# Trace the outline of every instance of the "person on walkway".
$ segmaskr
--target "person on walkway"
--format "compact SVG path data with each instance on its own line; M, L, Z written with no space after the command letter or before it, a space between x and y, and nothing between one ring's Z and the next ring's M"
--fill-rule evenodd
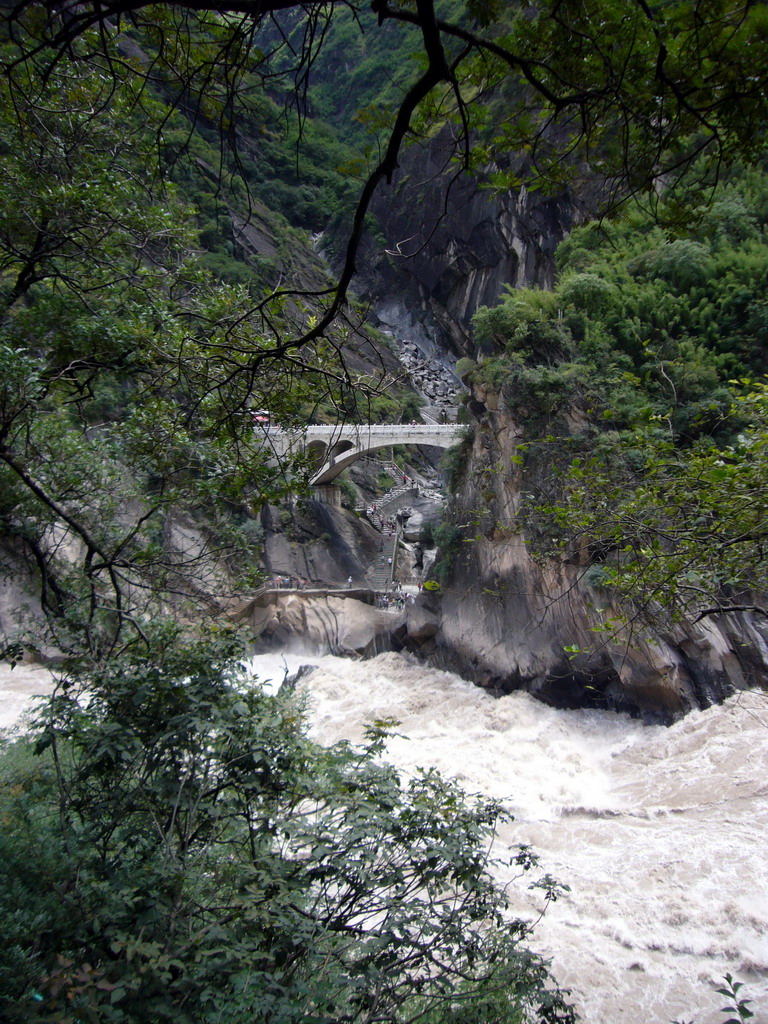
M348 588L351 588L353 579L351 575L348 577L347 584Z

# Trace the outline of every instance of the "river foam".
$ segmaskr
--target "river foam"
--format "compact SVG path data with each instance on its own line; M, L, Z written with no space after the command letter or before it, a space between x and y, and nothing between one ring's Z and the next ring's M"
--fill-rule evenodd
M721 706L692 714L671 727L645 726L625 716L606 712L553 710L520 692L496 699L455 675L422 667L405 656L389 653L367 662L298 656L285 661L290 671L300 663L316 662L316 670L299 683L310 694L313 735L322 742L362 739L366 722L387 716L399 719L399 734L388 742L388 757L406 771L431 765L460 779L467 790L496 797L517 819L501 831L499 843L510 847L529 842L541 856L541 867L572 890L553 905L535 931L535 948L551 957L559 983L571 989L584 1020L590 1024L667 1024L675 1019L710 1024L723 1021L723 997L713 991L727 972L746 983L744 993L754 999L755 1024L768 1024L768 897L765 842L768 822L768 700L764 694L745 693ZM533 918L538 906L532 894L523 893L517 911ZM282 678L282 668L255 660L259 674Z

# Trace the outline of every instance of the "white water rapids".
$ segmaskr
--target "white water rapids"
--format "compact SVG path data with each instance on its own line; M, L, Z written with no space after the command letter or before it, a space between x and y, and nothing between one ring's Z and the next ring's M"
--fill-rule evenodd
M559 984L570 988L585 1024L667 1024L674 1020L721 1024L724 999L713 990L728 972L746 984L741 993L753 999L754 1024L768 1024L768 887L766 883L766 837L768 833L768 696L747 692L721 706L692 714L670 728L645 725L612 713L555 711L520 693L496 699L455 675L426 668L391 652L364 663L327 656L258 657L253 668L262 679L282 680L285 671L312 662L318 667L299 684L311 693L313 734L322 742L362 739L366 721L394 716L404 737L389 740L388 757L405 770L432 765L460 779L466 789L498 798L517 818L500 833L497 851L529 842L541 856L541 868L572 889L555 903L536 928L530 946L551 958ZM45 691L51 683L45 671L19 666L0 674L0 727L13 723L29 693ZM532 919L537 903L523 886L518 913Z
M723 1021L724 998L714 991L728 972L746 984L740 995L753 998L754 1024L768 1023L768 888L766 884L766 838L768 834L768 697L747 692L721 706L693 714L671 727L648 726L616 713L554 710L519 692L497 700L452 673L431 670L391 652L366 662L310 656L285 659L291 671L304 662L319 666L300 684L311 693L313 733L321 742L362 739L364 722L394 716L405 739L390 739L388 757L405 770L432 765L460 779L467 790L499 798L517 819L500 834L500 846L530 843L542 858L540 867L572 890L552 905L534 933L532 947L552 958L553 971L560 984L570 989L586 1024L667 1024L675 1019L707 1024ZM254 669L264 677L282 678L282 660L257 658ZM520 915L533 917L537 903L532 899L520 905Z

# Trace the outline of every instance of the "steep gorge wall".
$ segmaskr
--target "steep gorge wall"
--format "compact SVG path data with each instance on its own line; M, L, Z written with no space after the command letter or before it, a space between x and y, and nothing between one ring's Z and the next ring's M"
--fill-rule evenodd
M607 707L642 715L649 720L668 721L693 708L706 707L745 687L765 685L768 680L768 652L764 626L747 615L727 615L646 633L636 627L627 641L612 642L594 628L620 614L609 594L586 585L583 568L566 562L536 559L517 518L527 481L512 459L523 433L511 415L495 407L495 396L485 394L486 411L478 418L463 485L452 500L451 521L463 525L451 576L439 593L425 595L408 617L409 648L439 667L450 667L485 686L503 692L522 688L559 707ZM566 647L588 652L572 655Z
M478 417L466 481L454 500L450 520L464 525L452 576L440 594L423 595L418 606L409 611L407 645L419 655L497 690L525 689L554 704L565 706L605 706L668 720L692 708L707 706L741 688L764 684L768 676L768 647L762 624L746 615L728 615L648 633L635 629L628 642L612 643L594 628L621 611L611 605L611 595L587 586L579 565L535 559L517 520L526 482L511 460L523 433L513 417L499 408L493 395L481 395L469 404ZM405 326L457 354L476 354L469 323L477 307L496 303L506 285L550 287L555 280L555 248L575 225L588 219L600 202L599 184L575 195L548 196L524 191L492 194L467 177L456 178L448 163L449 140L439 137L407 151L393 187L377 192L374 209L387 242L388 255L383 256L370 244L358 287L377 303L391 324ZM591 652L574 655L566 647Z
M452 139L440 134L424 145L413 146L404 154L401 167L392 185L379 187L372 205L386 244L386 252L370 238L365 248L356 289L386 311L389 321L412 321L411 329L422 329L458 354L474 354L469 322L477 307L497 303L505 285L551 287L555 277L555 248L596 204L592 193L578 199L567 191L555 196L519 189L496 194L468 174L457 175L455 165L451 165Z

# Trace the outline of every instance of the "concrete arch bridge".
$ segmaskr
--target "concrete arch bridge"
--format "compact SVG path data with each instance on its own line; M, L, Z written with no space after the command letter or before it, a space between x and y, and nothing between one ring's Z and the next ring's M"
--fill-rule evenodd
M309 426L301 431L287 431L271 426L266 432L266 443L271 446L276 456L284 456L291 452L304 451L309 454L316 468L309 482L318 489L332 484L338 475L352 463L376 449L398 445L425 445L449 449L460 441L467 429L464 425L452 424L323 425Z

